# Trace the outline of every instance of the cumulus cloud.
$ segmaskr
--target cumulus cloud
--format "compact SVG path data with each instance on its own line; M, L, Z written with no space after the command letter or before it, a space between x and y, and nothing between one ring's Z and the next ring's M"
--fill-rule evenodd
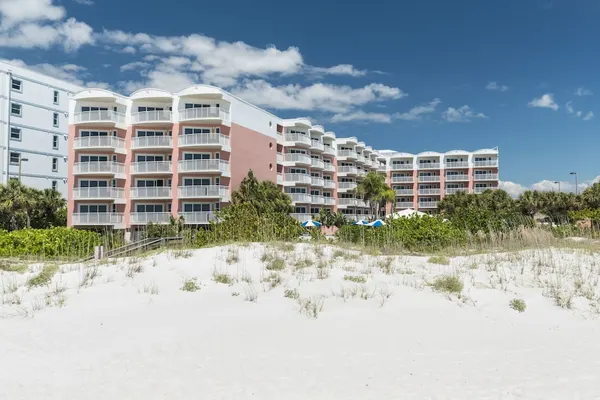
M517 197L524 192L528 190L547 191L558 191L560 183L560 190L563 192L568 192L575 193L575 185L574 181L562 181L558 182L550 180L544 180L537 182L528 187L511 181L499 181L499 188L507 192L511 196L516 198ZM581 182L578 182L577 188L579 193L595 183L600 182L600 176L598 176L593 179Z
M422 119L424 115L429 114L435 112L437 107L441 102L440 98L436 98L428 103L424 104L412 108L407 112L394 114L394 118L402 120L406 120L413 121Z
M578 96L588 96L593 95L592 91L588 89L581 87L579 87L575 92L574 94Z
M468 105L464 105L458 108L448 107L448 109L442 113L442 119L448 122L457 123L463 123L470 122L474 119L484 119L488 117L482 113L474 113Z
M584 121L588 121L594 118L594 113L591 111L587 113L583 118Z
M367 74L367 70L360 70L349 64L342 64L326 68L320 67L307 67L308 71L316 74L345 75L356 77L363 76Z
M572 105L572 101L570 101L566 103L565 107L568 114L574 114L577 118L581 118L583 115L583 121L588 121L594 118L594 114L591 110L584 116L582 111L580 110L575 110L573 106Z
M543 94L541 97L532 99L528 104L529 107L545 108L549 108L555 111L556 111L560 108L559 107L554 100L553 94L547 93L548 94Z
M383 113L379 113L365 112L360 110L346 114L335 114L331 119L332 123L344 122L359 121L371 122L382 123L392 123L392 117L388 114Z
M494 81L492 81L487 84L485 88L488 90L497 91L501 91L503 92L508 90L508 86L504 85L501 85Z

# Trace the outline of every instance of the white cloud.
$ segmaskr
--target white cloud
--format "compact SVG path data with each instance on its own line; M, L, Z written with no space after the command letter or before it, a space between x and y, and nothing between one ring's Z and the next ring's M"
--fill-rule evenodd
M429 114L435 112L436 108L441 102L440 98L435 98L431 102L424 104L411 108L408 112L400 113L395 114L394 117L397 119L413 121L416 120L421 120L425 114Z
M64 7L53 5L53 0L1 0L0 5L1 27L8 28L21 23L28 22L57 21L62 20L66 14Z
M347 75L357 77L366 75L367 71L365 70L358 70L353 66L349 64L342 64L334 66L328 68L316 67L309 67L307 68L309 72L313 72L317 74L344 75Z
M475 118L484 119L488 117L484 114L480 113L475 114L468 105L464 105L458 108L448 107L448 109L442 113L442 119L448 122L469 122Z
M121 72L126 71L144 70L152 66L149 63L141 61L135 61L121 66L120 68Z
M555 111L559 109L559 107L554 100L553 94L548 93L543 95L539 98L535 98L531 100L528 104L529 107L545 108L549 108Z
M574 94L578 96L586 96L593 95L592 91L588 89L581 87L579 87Z
M575 114L577 118L581 118L583 116L583 122L584 121L588 121L594 118L594 113L590 110L584 117L582 111L580 110L575 110L572 105L572 101L568 101L565 106L568 114Z
M95 4L95 2L91 0L73 0L74 2L82 5L91 6Z
M121 49L122 54L123 53L128 54L133 54L137 53L137 51L135 47L131 46L127 46Z
M572 114L574 113L574 110L572 106L572 101L568 101L570 102L567 102L565 106L567 111L567 113Z
M488 90L499 91L507 91L508 89L509 88L505 85L499 85L497 82L493 81L487 84L485 88Z
M537 182L528 187L511 181L499 181L499 188L507 192L510 196L515 198L527 190L548 191L559 191L559 184L551 180L544 180ZM566 192L575 193L575 185L574 181L559 181L561 192ZM579 193L595 183L600 181L600 176L598 176L593 179L577 183L578 193Z
M594 113L591 111L589 111L583 118L584 121L586 121L590 120L594 118Z
M263 80L246 81L232 89L233 93L255 104L276 109L289 109L319 111L327 111L342 114L348 113L356 107L364 105L368 103L386 100L399 99L407 95L398 88L391 87L381 84L373 83L360 88L354 88L347 86L318 83L308 86L294 84L279 86L274 86Z
M335 114L331 119L332 123L344 122L359 121L366 121L380 123L392 123L392 118L389 114L364 112L365 111L357 111L346 114Z
M522 185L514 182L508 181L499 181L499 188L502 190L506 191L511 197L515 198L528 189Z

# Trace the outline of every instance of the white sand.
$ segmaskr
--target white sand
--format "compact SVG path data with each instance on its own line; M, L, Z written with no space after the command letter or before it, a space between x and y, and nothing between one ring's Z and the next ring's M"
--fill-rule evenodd
M281 274L282 284L273 289L260 278L270 274L259 260L265 249L259 245L235 248L240 260L228 266L228 248L197 249L191 258L176 258L169 252L140 260L144 271L127 276L128 269L138 264L136 260L98 266L98 275L89 286L79 288L82 276L94 267L64 266L49 286L28 291L24 284L32 274L0 273L0 393L0 399L464 399L600 399L600 323L598 307L600 256L566 251L532 251L514 254L453 259L450 266L428 264L424 257L394 257L392 275L383 274L377 265L381 257L363 256L357 260L331 259L333 249L326 249L324 256L314 256L312 245L302 244L291 254L279 249L273 252L287 257L288 268ZM466 285L461 298L436 293L428 285L438 274L459 274ZM294 271L295 260L306 258L328 260L330 277L318 280L315 266ZM284 297L284 290L297 288L302 300L312 299L317 305L317 319L299 311L298 301ZM231 286L212 281L213 271L229 273L236 282ZM181 290L183 280L194 276L202 290L187 293ZM516 297L526 300L527 310L521 314L508 307L509 301ZM363 285L343 280L344 275L365 276L368 282ZM15 293L7 293L13 284L21 286ZM62 286L68 287L64 293L51 294ZM247 301L255 292L258 297L255 302ZM11 304L17 294L22 304ZM241 282L251 276L253 284ZM562 309L555 302L572 307Z

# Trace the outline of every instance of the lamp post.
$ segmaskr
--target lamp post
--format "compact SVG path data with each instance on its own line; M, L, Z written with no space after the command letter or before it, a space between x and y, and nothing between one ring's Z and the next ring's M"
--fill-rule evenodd
M21 183L22 177L21 178L22 172L22 163L28 161L30 161L26 158L19 157L18 172L18 179L19 183Z
M561 185L560 181L554 181L554 183L558 185L558 191L561 192L561 188L560 183Z
M570 172L570 175L574 175L575 177L575 194L578 195L578 179L577 172Z

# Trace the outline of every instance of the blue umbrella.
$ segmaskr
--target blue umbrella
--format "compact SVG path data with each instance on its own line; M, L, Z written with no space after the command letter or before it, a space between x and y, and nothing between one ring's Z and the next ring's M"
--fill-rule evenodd
M304 227L321 227L322 224L320 222L316 221L308 220L310 221L306 221L301 224Z
M385 223L385 222L380 219L378 219L372 222L367 224L367 226L374 227L380 227L386 224Z
M355 225L365 226L368 225L367 221L363 220L359 220L359 221L354 222L354 226Z

